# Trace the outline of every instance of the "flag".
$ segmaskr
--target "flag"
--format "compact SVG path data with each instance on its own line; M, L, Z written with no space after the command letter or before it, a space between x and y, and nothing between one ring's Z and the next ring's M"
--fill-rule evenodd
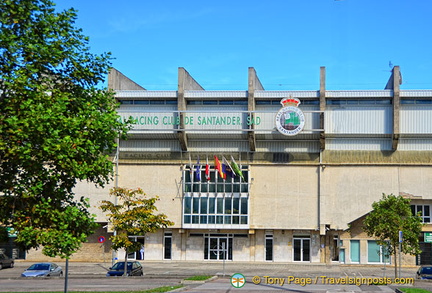
M223 179L227 178L226 177L225 173L224 173L222 164L221 163L217 157L218 156L214 156L215 164L215 170L218 170L219 174L219 176Z
M234 172L236 174L242 178L244 182L244 180L245 180L239 166L238 165L235 161L233 157L231 155L231 163L232 163L231 165Z
M197 182L200 182L201 180L201 175L200 164L199 157L198 155L197 163L195 171L195 178Z
M225 157L223 157L223 165L225 165L225 173L231 177L232 178L233 178L237 175L233 172L233 170L231 166L228 161L227 161Z
M205 176L207 180L210 180L210 166L208 160L208 155L206 159L205 172Z

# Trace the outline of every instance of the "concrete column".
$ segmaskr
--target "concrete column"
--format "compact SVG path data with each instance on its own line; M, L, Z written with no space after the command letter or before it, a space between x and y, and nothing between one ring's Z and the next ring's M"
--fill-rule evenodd
M319 92L320 102L320 111L325 111L326 107L326 70L324 66L320 67L320 88ZM325 131L324 131L320 133L320 146L321 150L325 150ZM324 112L320 112L320 128L324 130Z
M111 68L108 75L108 89L115 90L145 90L145 88L144 88L133 81L114 68Z
M400 118L400 84L402 84L402 79L399 66L393 66L392 73L384 89L389 89L393 91L393 123L392 146L392 150L395 151L397 150L399 140L400 132L399 128Z
M185 90L204 90L192 77L183 67L178 67L178 97L177 95L178 111L184 111L187 109L187 105L185 97ZM180 114L179 136L179 140L182 151L188 151L188 141L186 133L183 129L185 128L184 120L185 114L182 112Z
M393 74L393 129L392 146L392 150L395 151L397 150L399 140L400 132L400 127L399 129L400 121L400 89L401 79L400 70L399 66L394 66L392 76Z
M258 77L254 68L249 66L248 71L248 111L255 111L255 90L264 90L264 89ZM248 132L248 137L250 149L251 153L256 151L256 140L255 133L252 131ZM254 124L250 126L252 130L255 128ZM251 114L252 118L255 114Z
M256 244L257 246L256 239L256 234L255 236L256 230L251 229L253 230L249 230L249 237L250 241L249 246L249 254L250 252L249 258L251 262L254 262L256 259Z

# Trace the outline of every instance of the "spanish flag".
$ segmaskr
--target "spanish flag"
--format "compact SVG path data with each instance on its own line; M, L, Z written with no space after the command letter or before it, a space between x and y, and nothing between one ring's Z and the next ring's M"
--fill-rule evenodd
M215 170L218 170L219 174L219 175L222 179L226 179L226 175L223 171L222 165L218 158L216 157L218 156L214 156L215 164Z

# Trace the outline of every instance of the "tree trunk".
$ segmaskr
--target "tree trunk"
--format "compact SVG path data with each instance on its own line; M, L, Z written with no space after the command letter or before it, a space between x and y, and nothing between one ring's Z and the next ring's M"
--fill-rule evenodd
M398 264L397 260L398 250L397 252L396 248L395 246L394 253L394 262L395 274L395 278L399 277L397 275L398 268L397 264Z
M123 277L127 277L127 265L128 255L127 248L125 248L125 255L124 270Z

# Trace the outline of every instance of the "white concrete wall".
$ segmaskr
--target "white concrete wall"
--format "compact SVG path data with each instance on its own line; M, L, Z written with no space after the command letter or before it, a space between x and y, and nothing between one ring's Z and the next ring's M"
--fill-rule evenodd
M251 176L254 180L251 182L250 197L250 227L260 229L309 229L314 230L318 228L318 221L317 217L318 213L318 178L317 173L318 167L314 166L282 166L278 165L270 166L259 166L251 165Z
M432 199L432 168L418 166L414 167L384 166L347 166L341 167L327 166L322 173L321 202L321 224L331 224L331 228L338 229L347 229L349 223L371 211L373 202L381 199L383 193L390 194L399 195L399 193L408 193L416 196L420 196L424 199Z
M176 224L170 228L181 228L182 208L182 203L181 180L182 173L178 165L121 165L119 169L119 187L132 188L136 188L141 187L148 197L158 196L159 200L156 204L159 213L164 213L169 217L167 218Z
M108 200L113 201L115 198L110 196L109 193L110 188L114 187L114 183L112 181L103 188L94 186L95 184L84 181L79 181L74 189L75 196L78 199L83 196L89 198L90 206L90 213L96 215L96 222L106 222L107 220L106 216L103 213L99 207L102 200Z

